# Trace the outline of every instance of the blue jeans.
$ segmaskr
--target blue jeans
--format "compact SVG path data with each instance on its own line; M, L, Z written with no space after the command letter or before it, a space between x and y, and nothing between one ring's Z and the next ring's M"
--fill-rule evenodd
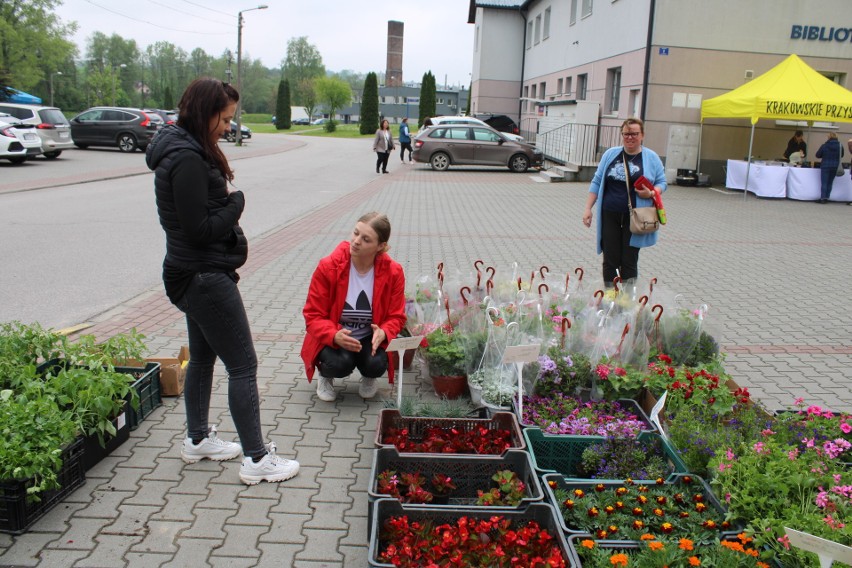
M263 443L260 420L259 399L257 387L257 360L247 315L236 283L225 273L198 273L194 277L185 294L175 305L186 314L190 354L185 383L185 404L189 437L195 439L208 436L208 423L214 366L217 356L223 361L229 376L228 391L229 407L245 456L256 457L267 453Z
M830 196L836 174L837 167L836 166L832 168L821 168L821 199L828 200Z

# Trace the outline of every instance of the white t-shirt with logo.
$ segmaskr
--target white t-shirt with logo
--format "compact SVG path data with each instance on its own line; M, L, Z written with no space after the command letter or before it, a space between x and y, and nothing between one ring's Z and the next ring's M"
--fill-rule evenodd
M340 321L342 327L351 331L351 337L360 340L369 336L372 332L371 326L372 322L372 306L374 283L374 269L372 268L364 275L359 274L354 265L350 264L349 284L346 299Z

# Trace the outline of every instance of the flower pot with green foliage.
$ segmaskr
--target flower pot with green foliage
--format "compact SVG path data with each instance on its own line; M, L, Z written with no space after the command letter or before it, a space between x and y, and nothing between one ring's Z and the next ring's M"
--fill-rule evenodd
M433 386L437 395L449 398L457 398L463 395L467 389L467 381L465 369L465 355L458 333L443 326L438 328L425 337L420 349L422 357L428 365L429 373L433 380Z

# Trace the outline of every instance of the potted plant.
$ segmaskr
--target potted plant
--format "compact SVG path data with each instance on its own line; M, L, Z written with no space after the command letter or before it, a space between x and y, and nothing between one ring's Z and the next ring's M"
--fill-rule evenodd
M449 326L445 325L437 328L425 337L420 348L421 354L427 364L436 395L452 399L462 396L465 392L467 384L465 369L465 355L457 333Z

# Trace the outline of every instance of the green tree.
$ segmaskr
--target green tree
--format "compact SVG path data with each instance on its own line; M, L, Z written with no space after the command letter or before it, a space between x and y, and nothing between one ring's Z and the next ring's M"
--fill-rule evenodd
M57 0L44 0L12 1L2 0L0 4L0 85L12 87L37 94L46 100L49 96L49 88L48 84L50 73L71 68L71 62L77 55L77 48L69 39L76 30L76 23L64 24L54 13L54 8L61 3Z
M279 84L276 108L276 129L281 130L290 129L291 125L291 114L290 95L289 82L286 80L281 80Z
M436 109L436 85L434 75L428 70L423 76L421 84L421 88L419 110L419 124L421 127L426 117L435 117Z
M317 104L317 97L314 85L314 81L310 80L306 80L299 84L298 90L301 94L303 98L300 106L304 106L309 118L313 119Z
M360 134L372 134L378 129L379 123L378 82L376 72L368 73L364 82L363 92L361 105L360 130Z
M175 102L173 94L170 86L167 86L164 91L163 100L163 108L167 109L171 109L175 108Z
M471 93L472 83L469 87L467 94L467 98L465 110L465 114L470 117L471 107L471 97L472 99Z
M283 78L288 80L294 87L293 99L297 105L308 106L306 99L314 96L312 80L325 76L326 72L322 62L322 58L317 47L309 43L306 35L298 38L292 38L288 41L286 58L282 60Z
M324 77L316 80L316 89L319 100L324 104L328 111L330 120L326 125L326 131L332 132L336 129L334 118L337 110L347 105L351 102L352 96L351 88L347 82L335 77Z

